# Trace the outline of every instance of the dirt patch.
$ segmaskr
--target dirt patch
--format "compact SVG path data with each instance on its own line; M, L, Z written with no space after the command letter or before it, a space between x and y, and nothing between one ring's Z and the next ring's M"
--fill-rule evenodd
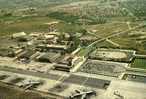
M127 65L123 63L111 62L102 61L94 60L89 60L83 64L79 70L81 72L83 72L93 74L99 74L104 75L117 77L122 73L125 71L124 65L125 66Z

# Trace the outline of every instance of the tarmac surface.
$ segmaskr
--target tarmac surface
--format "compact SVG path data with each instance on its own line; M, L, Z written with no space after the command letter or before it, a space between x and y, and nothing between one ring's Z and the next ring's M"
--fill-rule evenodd
M108 84L109 86L110 82L111 81L105 80L92 78L90 77L86 77L77 75L73 75L72 73L72 75L68 75L68 77L63 75L64 76L60 75L50 74L49 73L47 74L43 73L35 72L24 70L20 70L12 68L2 67L0 67L1 72L2 71L5 71L15 73L26 75L29 75L37 77L45 78L53 80L60 81L64 83L76 84L79 85L83 84L85 86L95 88L95 87L98 88L105 89L105 85Z
M97 99L146 99L146 83L139 83L130 81L126 81L119 80L115 81L112 81L111 85L109 87L106 92L98 97Z

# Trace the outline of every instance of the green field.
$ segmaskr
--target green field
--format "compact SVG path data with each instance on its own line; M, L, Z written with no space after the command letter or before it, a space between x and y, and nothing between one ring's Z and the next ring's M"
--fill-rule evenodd
M146 69L146 59L135 59L131 66L133 68L137 68Z
M24 17L26 18L18 17L6 17L4 18L2 19L1 17L0 27L1 27L0 31L0 35L4 35L18 32L23 32L21 31L27 32L31 32L48 31L48 26L44 24L46 23L54 20L48 17Z
M146 40L143 44L144 49L146 50Z

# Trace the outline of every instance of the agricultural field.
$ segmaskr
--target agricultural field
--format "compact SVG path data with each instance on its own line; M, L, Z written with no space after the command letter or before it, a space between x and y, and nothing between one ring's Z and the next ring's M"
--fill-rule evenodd
M12 17L6 17L8 18L3 18L4 22L1 22L0 25L1 26L0 33L1 35L5 35L14 33L21 32L23 31L27 33L31 32L48 31L48 26L44 24L47 22L51 21L53 20L47 17L30 17L26 18Z

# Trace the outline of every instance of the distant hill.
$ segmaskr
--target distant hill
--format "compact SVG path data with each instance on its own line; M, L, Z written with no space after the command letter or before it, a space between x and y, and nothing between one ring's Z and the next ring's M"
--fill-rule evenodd
M67 3L79 1L84 1L82 0L0 0L0 8L13 8L11 9L17 8L32 7L45 7L51 5L49 6L53 5L66 4Z

